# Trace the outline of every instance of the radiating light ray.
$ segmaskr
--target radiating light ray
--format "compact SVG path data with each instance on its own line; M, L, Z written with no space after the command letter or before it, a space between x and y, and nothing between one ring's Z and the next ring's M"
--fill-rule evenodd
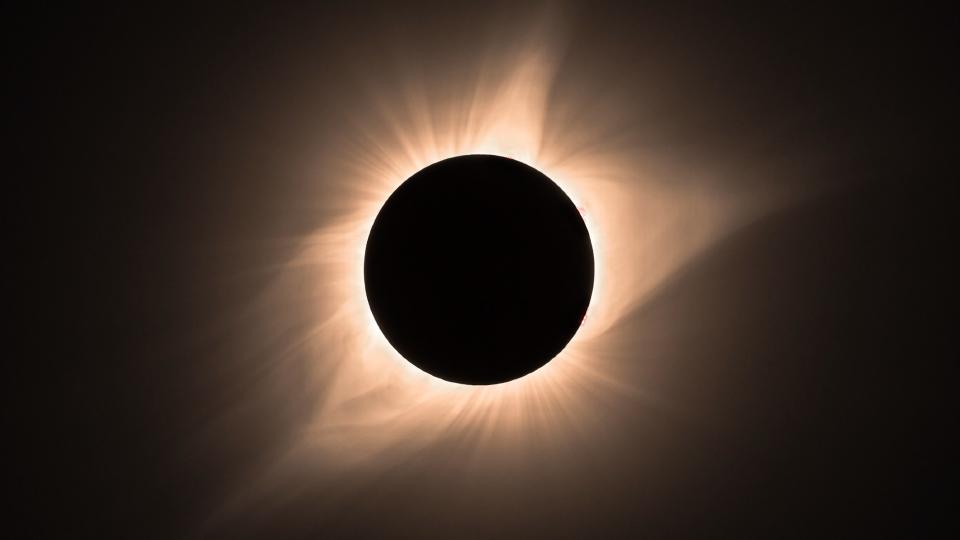
M271 290L301 290L301 298L315 307L315 322L303 344L314 358L310 384L322 390L309 424L284 460L258 480L268 491L280 469L312 469L326 475L392 467L433 444L448 443L460 448L465 466L482 468L501 459L523 459L531 447L579 448L585 445L602 430L606 394L616 394L644 402L665 397L610 375L611 363L625 360L597 354L599 342L610 348L610 328L654 293L678 268L732 229L772 207L773 194L739 195L690 178L704 171L676 169L665 179L662 167L650 167L645 149L610 143L609 134L631 129L619 124L600 125L588 114L568 114L573 110L589 111L589 104L551 102L551 90L559 63L557 36L546 30L471 69L411 75L389 87L379 86L366 96L369 106L348 116L352 121L335 154L340 157L317 172L329 186L327 196L337 209L336 217L306 238ZM367 305L362 272L366 238L382 204L403 181L427 165L451 156L480 153L505 156L527 163L553 179L581 210L594 246L596 273L594 292L585 321L564 352L542 368L518 380L491 386L469 386L446 382L420 371L394 351L381 333ZM643 362L643 351L635 351L629 362ZM564 129L547 133L547 126L565 122Z
M489 436L516 435L518 425L537 426L558 433L574 429L584 393L579 385L607 386L609 391L638 392L603 377L603 367L590 362L590 344L663 280L670 272L728 226L737 209L733 201L698 191L689 184L645 180L642 155L606 151L599 155L588 149L603 145L596 140L555 141L562 154L544 143L543 132L550 110L548 97L557 61L544 40L502 62L508 68L500 77L480 81L468 99L434 100L418 81L404 81L396 92L379 92L370 113L377 121L357 123L378 129L361 129L343 168L354 172L341 195L354 204L352 214L309 237L297 263L325 267L314 276L322 291L317 296L342 307L327 323L333 328L350 328L350 335L333 344L333 337L319 337L318 353L338 352L345 358L333 372L326 364L317 368L317 379L334 380L305 441L333 455L377 457L397 439L416 438L423 444L455 427L469 427ZM500 385L475 387L449 383L420 371L392 349L375 323L366 302L362 269L365 240L382 203L404 180L427 165L452 156L476 153L503 155L528 163L554 179L583 211L598 262L595 290L586 320L567 348L545 367L521 379ZM595 126L569 126L571 134L596 133Z

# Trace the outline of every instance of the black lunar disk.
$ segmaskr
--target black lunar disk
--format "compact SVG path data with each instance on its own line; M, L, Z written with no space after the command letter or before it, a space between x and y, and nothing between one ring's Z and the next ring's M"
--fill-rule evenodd
M375 220L365 250L364 275L367 298L376 321L390 343L407 360L431 375L453 382L478 385L502 383L526 375L546 364L566 346L581 324L593 292L594 260L589 234L580 213L563 191L544 174L518 161L493 155L468 155L443 160L421 170L404 182L388 199Z

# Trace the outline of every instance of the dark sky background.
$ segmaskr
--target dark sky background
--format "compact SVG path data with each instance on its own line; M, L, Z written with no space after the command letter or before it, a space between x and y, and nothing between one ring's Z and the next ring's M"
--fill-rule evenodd
M612 400L606 419L609 436L563 460L504 465L502 472L463 482L459 448L439 442L410 459L370 474L306 477L289 496L211 525L210 518L250 470L269 462L309 417L310 402L292 373L280 377L229 356L235 334L217 329L270 281L270 269L286 260L288 248L268 240L301 236L337 217L335 207L314 216L290 209L317 191L286 167L327 139L331 153L349 115L365 107L355 88L358 74L376 79L390 52L400 51L423 70L463 68L500 36L522 34L537 11L505 2L463 8L441 3L328 3L315 8L69 9L11 16L15 137L7 146L27 167L11 183L17 267L26 269L12 296L26 300L14 328L27 346L8 357L14 373L13 433L6 445L24 449L7 484L24 502L14 537L77 536L140 538L219 537L631 537L950 536L937 528L951 520L957 367L952 344L955 272L947 261L957 247L950 225L956 208L955 139L951 115L957 91L946 84L954 59L952 30L943 14L873 8L813 10L796 5L726 12L595 3L563 5L565 48L557 74L558 88L601 88L625 103L644 102L645 116L628 111L667 153L706 163L743 162L759 152L782 173L741 180L830 186L826 191L734 231L691 261L615 327L619 343L635 343L637 362L620 348L612 377L639 380L698 413L682 421L631 402ZM650 333L663 348L649 360Z

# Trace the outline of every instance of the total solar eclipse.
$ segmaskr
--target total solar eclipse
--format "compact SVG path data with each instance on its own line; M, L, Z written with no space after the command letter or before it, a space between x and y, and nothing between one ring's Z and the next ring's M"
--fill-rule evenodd
M466 155L437 162L412 175L388 198L376 218L367 241L364 263L365 290L372 314L389 343L408 361L429 374L456 383L482 385L502 383L527 375L549 362L565 347L582 323L591 297L594 277L594 258L588 230L576 206L552 180L532 167L515 160L493 155Z

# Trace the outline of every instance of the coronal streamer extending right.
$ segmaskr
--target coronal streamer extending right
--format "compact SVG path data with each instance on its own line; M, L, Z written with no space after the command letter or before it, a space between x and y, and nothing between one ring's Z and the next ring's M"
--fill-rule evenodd
M456 69L409 69L401 62L394 77L368 88L357 100L367 105L347 114L350 123L334 152L311 173L323 179L326 204L337 208L337 217L299 242L298 252L259 300L258 312L269 312L272 299L293 295L312 306L314 322L293 345L313 358L305 385L323 389L307 426L285 454L250 481L224 511L236 510L299 475L333 475L389 468L431 445L469 440L462 458L481 470L501 460L544 459L533 449L578 447L601 435L608 395L629 396L648 406L669 407L669 397L616 379L614 366L624 358L609 354L618 347L610 331L624 315L641 304L682 265L735 228L782 204L786 194L755 188L746 193L722 188L713 172L672 160L636 142L644 128L632 116L643 104L588 101L583 96L605 94L584 80L575 92L564 91L555 80L563 48L563 31L546 23L536 32L493 49L478 64ZM381 205L401 182L425 166L448 157L478 153L500 155L528 163L558 183L581 210L595 247L596 269L594 293L582 328L556 360L524 378L493 386L463 386L432 377L411 366L390 347L374 321L365 300L362 268L365 240ZM274 326L264 331L279 335L290 330ZM623 116L607 114L620 106ZM630 361L643 361L641 350Z

